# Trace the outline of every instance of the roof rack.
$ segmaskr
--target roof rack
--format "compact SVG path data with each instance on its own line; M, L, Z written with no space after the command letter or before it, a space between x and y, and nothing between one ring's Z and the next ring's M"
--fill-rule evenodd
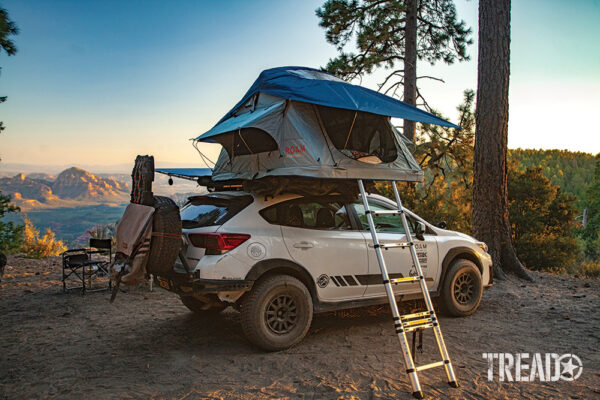
M182 179L194 181L201 186L205 186L209 192L222 191L244 191L266 196L275 196L285 193L291 193L306 196L323 196L336 194L352 198L358 198L359 191L356 181L350 181L346 179L324 178L314 178L295 176L269 176L253 180L243 180L213 181L209 168L158 168L155 172ZM371 192L375 191L373 182L365 181Z

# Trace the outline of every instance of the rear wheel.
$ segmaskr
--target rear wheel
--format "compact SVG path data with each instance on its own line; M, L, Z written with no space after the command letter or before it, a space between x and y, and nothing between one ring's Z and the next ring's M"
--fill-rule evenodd
M441 302L440 306L445 313L452 316L463 317L473 314L476 311L480 304L483 290L481 274L478 268L472 261L464 259L458 259L452 263L445 279L442 290Z
M180 299L184 306L186 306L189 310L193 311L196 315L205 316L217 315L222 311L229 306L225 303L221 302L209 302L203 299L199 299L193 296L180 296Z
M296 278L285 275L276 275L257 282L250 293L246 297L242 303L241 312L241 320L243 331L250 342L268 351L274 351L286 349L296 344L304 338L312 322L313 310L312 298L306 286Z

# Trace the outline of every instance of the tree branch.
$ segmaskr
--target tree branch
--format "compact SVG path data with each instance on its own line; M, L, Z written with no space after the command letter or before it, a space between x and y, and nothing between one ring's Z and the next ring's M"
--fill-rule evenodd
M444 83L446 82L443 79L430 76L424 75L426 76L418 76L417 79L429 79L434 80Z

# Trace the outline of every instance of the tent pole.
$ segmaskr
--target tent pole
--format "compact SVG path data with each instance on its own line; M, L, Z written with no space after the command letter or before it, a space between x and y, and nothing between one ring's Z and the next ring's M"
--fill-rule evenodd
M246 142L241 134L241 129L238 129L238 134L240 138L248 150L250 154L254 154Z
M343 149L346 150L351 134L353 130L354 125L356 120L358 111L355 111L354 117L350 128L346 139L345 144Z
M334 167L337 167L338 163L337 163L329 145L329 138L323 123L319 112L315 104L312 104L312 107L315 114L327 146L331 156L334 163Z

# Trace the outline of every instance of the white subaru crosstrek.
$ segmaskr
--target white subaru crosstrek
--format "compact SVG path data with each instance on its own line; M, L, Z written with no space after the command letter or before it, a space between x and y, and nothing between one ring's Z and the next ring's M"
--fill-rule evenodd
M239 191L226 191L191 197L181 211L183 230L184 249L172 272L155 278L159 285L179 295L184 305L198 314L212 315L231 305L240 310L243 331L251 342L266 350L280 350L298 343L306 334L312 321L313 313L386 303L387 298L361 199L351 201L338 195L310 197L289 194L267 197ZM416 249L431 295L440 297L440 306L448 315L465 316L472 314L479 306L484 288L491 287L491 259L485 244L467 235L434 226L407 210ZM409 249L395 248L383 252L391 279L416 275ZM383 215L374 217L381 243L406 241L400 215ZM396 285L398 301L421 297L419 283ZM368 195L369 206L375 211L397 208L395 203L383 196Z

